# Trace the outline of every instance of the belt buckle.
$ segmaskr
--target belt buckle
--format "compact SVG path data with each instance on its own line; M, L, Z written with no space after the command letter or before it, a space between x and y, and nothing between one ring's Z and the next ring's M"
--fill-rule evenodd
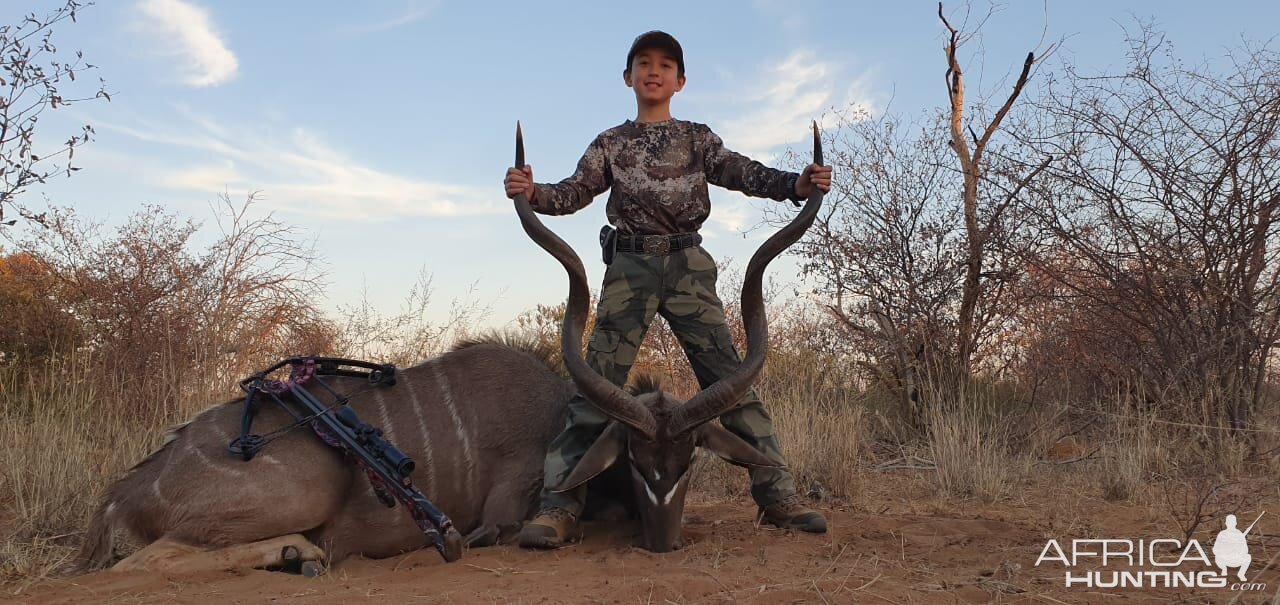
M671 245L670 238L663 236L648 235L643 237L642 246L644 253L654 255L663 255L668 254L671 250Z

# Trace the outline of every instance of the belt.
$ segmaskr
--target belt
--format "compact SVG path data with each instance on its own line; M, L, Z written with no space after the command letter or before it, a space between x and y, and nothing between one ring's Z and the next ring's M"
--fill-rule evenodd
M698 233L683 233L671 235L618 235L616 251L638 254L661 255L699 245L702 241L702 236Z

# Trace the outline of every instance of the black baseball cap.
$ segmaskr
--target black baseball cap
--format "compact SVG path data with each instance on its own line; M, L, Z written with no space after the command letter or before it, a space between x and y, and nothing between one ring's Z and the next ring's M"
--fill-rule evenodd
M683 77L685 73L685 67L682 48L678 41L672 36L665 32L654 30L642 34L636 37L627 55L626 70L630 70L634 56L642 50L657 49L667 53L676 61L678 69L678 76Z

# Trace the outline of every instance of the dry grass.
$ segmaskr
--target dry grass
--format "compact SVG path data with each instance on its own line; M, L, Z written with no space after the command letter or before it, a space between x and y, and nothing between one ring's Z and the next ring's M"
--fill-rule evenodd
M1010 491L1017 461L1008 449L1008 433L998 417L984 412L981 404L971 403L948 405L928 416L929 449L936 466L937 489L943 496L965 498L971 497L988 502L996 501Z
M770 357L765 371L756 386L756 391L772 418L775 431L800 492L807 493L816 482L825 495L844 498L856 496L862 472L860 456L866 430L863 411L858 395L844 385L845 374L834 369L830 362L808 353L775 352ZM749 493L749 482L744 471L709 456L704 456L695 464L692 490L713 497L738 497Z
M0 585L16 584L16 590L57 572L74 554L79 545L86 520L107 483L160 444L165 427L210 404L213 394L196 394L180 399L168 395L177 377L157 376L151 392L125 391L108 377L95 372L86 358L64 358L45 367L24 369L0 365L0 433ZM151 401L154 405L138 405L138 399Z
M857 494L863 466L860 461L866 430L863 411L858 394L842 383L844 374L823 360L803 355L775 355L770 358L771 367L757 389L771 414L786 456L802 492L814 481L819 482L831 496L848 497Z
M147 382L146 391L131 391L107 375L97 374L89 359L71 357L28 371L0 365L0 548L0 592L13 595L54 574L68 562L80 544L84 524L105 485L160 444L166 427L234 393L216 392L181 392L182 384L206 383L189 378L191 370L178 371L178 364L159 364L168 369ZM1023 428L999 411L1008 407L996 395L953 405L927 416L927 436L891 445L898 450L919 454L936 461L936 471L905 470L933 483L943 499L998 501L1056 477L1077 477L1093 483L1108 500L1134 500L1153 491L1152 485L1176 466L1175 453L1205 460L1199 453L1174 446L1186 440L1151 416L1141 421L1102 421L1077 438L1098 454L1076 465L1037 464L1035 477L1026 472L1029 459L1044 457L1043 448L1071 425L1051 414L1045 422L1064 422L1018 440L1010 427ZM774 351L756 389L770 413L801 494L817 482L826 496L858 504L876 474L867 471L876 434L864 402L865 392L848 382L849 370L807 351ZM745 471L719 461L702 459L695 466L694 490L702 496L743 498L749 490Z
M1102 471L1098 476L1099 486L1103 499L1110 501L1128 501L1144 492L1155 474L1164 470L1167 454L1152 417L1148 415L1132 421L1108 423L1109 437L1099 449Z

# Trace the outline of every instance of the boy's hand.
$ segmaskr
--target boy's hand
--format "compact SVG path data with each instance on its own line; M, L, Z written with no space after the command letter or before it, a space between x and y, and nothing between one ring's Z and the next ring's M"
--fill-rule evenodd
M513 167L509 168L504 179L504 184L507 197L513 199L516 195L524 193L530 203L534 200L536 193L536 189L533 184L533 174L531 165L526 165L522 171Z
M829 192L832 172L832 167L828 166L822 166L815 164L807 165L796 181L795 186L795 192L798 197L803 198L808 198L811 193L814 186L816 186L824 193Z

